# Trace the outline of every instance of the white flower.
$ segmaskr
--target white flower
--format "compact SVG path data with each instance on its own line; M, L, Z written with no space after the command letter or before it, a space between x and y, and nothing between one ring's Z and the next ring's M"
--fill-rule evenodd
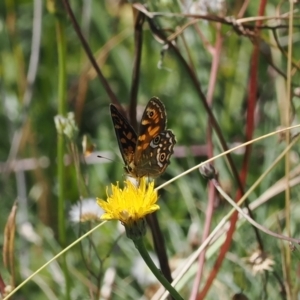
M76 223L90 221L100 221L100 218L103 214L105 212L101 209L97 203L95 198L88 198L78 202L72 206L69 212L69 217L70 221Z
M267 256L269 255L265 252L260 251L262 250L257 250L253 252L250 257L246 258L245 259L247 263L251 265L254 275L258 273L261 273L265 271L273 271L273 269L272 267L275 263L271 256Z

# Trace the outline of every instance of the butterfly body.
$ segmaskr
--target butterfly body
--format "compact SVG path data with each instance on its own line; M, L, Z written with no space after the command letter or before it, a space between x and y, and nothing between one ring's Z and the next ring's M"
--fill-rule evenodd
M173 148L176 142L175 136L171 130L166 129L167 121L166 111L162 102L158 98L154 97L149 100L149 101L143 114L139 128L139 134L137 135L135 131L124 116L120 113L114 105L110 104L110 109L115 131L119 146L125 165L125 169L128 175L136 178L140 178L145 176L156 177L162 174L170 163L169 159L173 152Z

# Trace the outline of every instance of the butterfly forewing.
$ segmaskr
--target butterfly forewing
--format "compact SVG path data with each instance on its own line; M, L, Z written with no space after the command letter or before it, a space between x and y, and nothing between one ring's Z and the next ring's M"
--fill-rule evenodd
M153 96L149 101L144 111L139 128L139 132L135 156L135 165L139 162L142 154L149 146L152 139L157 136L160 132L166 129L167 119L165 107L163 103L157 98Z
M124 116L121 114L113 104L110 105L110 110L112 119L114 126L115 132L117 139L120 151L125 164L128 165L133 161L137 140L137 135L135 131Z

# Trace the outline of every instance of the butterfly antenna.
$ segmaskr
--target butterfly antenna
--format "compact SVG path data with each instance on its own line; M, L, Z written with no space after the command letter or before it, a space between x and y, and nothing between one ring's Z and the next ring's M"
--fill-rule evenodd
M119 161L116 161L116 160L105 157L106 156L97 155L97 157L105 159L112 162L117 162L117 163L122 165L124 164Z
M108 160L112 162L116 162L114 160L100 155L97 155L97 157L102 158Z

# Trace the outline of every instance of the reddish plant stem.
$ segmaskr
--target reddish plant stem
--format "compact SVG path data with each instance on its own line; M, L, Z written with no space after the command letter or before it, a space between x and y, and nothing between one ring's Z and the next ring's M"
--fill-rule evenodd
M0 293L1 295L5 295L5 291L6 285L0 273Z
M247 103L248 106L247 109L246 138L247 141L251 139L253 134L254 128L254 112L256 104L257 90L257 76L258 66L259 52L259 48L257 43L255 43L251 59L250 79L249 84L249 97ZM227 252L230 246L238 217L238 213L235 211L231 219L230 227L227 234L226 239L222 247L219 255L204 287L197 297L197 300L204 299L212 284L219 270ZM244 186L246 181L251 148L250 144L246 148L242 169L240 175L240 180ZM258 15L262 16L264 13L267 0L261 0ZM236 201L238 201L242 195L239 189L236 197ZM257 26L261 25L261 21L257 21L256 24ZM259 33L257 30L257 34Z
M213 98L213 93L215 88L217 77L223 40L221 34L221 24L217 24L217 34L216 39L215 46L211 52L213 56L208 89L207 96L207 102L210 107L212 106ZM216 192L213 184L209 181L208 203L206 211L206 216L202 238L202 242L208 237L210 230L212 217L214 209L214 203ZM200 284L202 277L204 264L205 260L206 250L202 251L198 259L198 268L191 295L189 299L195 299L197 296ZM207 133L208 159L209 158L213 157L212 127L211 122L211 118L209 118Z

